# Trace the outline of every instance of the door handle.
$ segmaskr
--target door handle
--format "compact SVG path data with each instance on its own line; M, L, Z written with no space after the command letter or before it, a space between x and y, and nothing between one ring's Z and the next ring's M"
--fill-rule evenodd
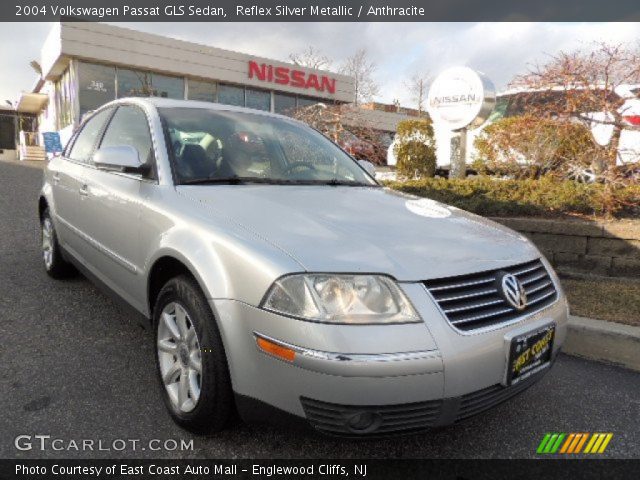
M89 195L89 192L88 187L85 183L79 190L79 193L80 195L85 197Z

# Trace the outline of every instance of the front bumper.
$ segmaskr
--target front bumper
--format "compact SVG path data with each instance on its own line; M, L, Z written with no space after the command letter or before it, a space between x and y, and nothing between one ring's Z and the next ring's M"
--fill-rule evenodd
M443 316L422 284L412 283L401 285L425 323L398 325L335 325L307 322L284 317L232 300L212 300L211 304L219 321L229 363L233 389L240 396L257 400L298 417L307 418L316 428L325 431L318 419L331 417L333 413L344 420L352 413L373 411L382 418L393 417L398 430L408 431L419 428L449 424L488 408L523 390L540 377L545 372L507 388L502 386L505 376L509 338L550 323L556 324L553 355L555 359L566 336L567 312L566 301L559 288L557 301L543 310L511 324L480 332L461 332L453 328ZM256 347L256 334L296 347L301 352L292 364L269 355ZM405 426L396 416L410 420Z

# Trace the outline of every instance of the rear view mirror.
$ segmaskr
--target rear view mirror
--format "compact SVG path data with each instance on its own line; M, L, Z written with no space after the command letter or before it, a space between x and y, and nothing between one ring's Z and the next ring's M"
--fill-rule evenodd
M113 146L100 148L93 156L93 161L96 167L100 169L111 170L120 170L129 173L145 173L147 170L147 165L140 161L139 155L137 150L130 146L126 145L124 146Z
M376 171L375 168L374 164L366 160L358 160L359 165L373 177L375 178Z

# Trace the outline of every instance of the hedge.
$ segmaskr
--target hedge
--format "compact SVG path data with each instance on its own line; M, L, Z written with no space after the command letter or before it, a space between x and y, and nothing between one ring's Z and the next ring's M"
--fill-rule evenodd
M400 122L397 127L396 139L394 143L394 151L397 161L397 173L399 178L412 179L417 178L434 177L436 169L436 152L433 128L431 122L425 119L408 119Z
M501 172L517 178L537 178L547 172L566 174L576 169L589 168L598 151L593 141L590 130L583 124L564 120L543 118L532 115L523 115L500 119L486 127L475 140L476 158L473 166L480 172L484 171Z
M589 184L570 181L562 181L549 177L543 177L539 179L508 180L482 176L463 179L430 178L403 182L387 182L386 185L393 189L442 202L485 216L535 216L569 214L636 216L640 215L640 185L621 187L609 187L602 184Z

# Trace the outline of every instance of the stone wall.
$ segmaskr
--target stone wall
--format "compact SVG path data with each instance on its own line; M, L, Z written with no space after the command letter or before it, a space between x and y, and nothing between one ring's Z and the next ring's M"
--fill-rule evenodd
M492 218L496 221L522 233L531 239L559 271L569 271L619 277L627 277L640 278L640 220L596 221L573 219L566 220L531 218Z

